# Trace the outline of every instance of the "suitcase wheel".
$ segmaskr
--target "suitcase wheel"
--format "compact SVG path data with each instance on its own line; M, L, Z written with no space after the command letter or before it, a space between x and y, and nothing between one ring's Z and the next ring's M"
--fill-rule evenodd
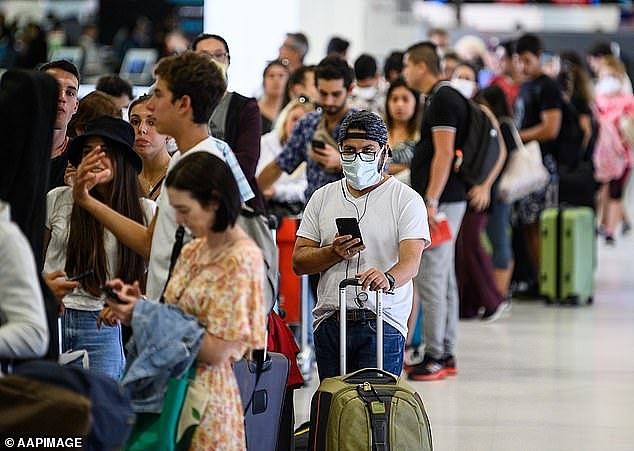
M579 305L579 297L575 295L568 298L568 302L572 305L575 306Z
M545 296L544 297L544 301L546 305L552 305L553 303L553 299L549 298L551 297Z

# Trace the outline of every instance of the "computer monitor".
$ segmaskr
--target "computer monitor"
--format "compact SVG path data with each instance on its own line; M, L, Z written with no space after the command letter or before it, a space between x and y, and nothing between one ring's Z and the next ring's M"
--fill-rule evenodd
M136 85L147 85L151 83L153 78L153 70L158 58L158 52L154 49L146 49L134 48L127 51L124 58L119 75L123 78Z

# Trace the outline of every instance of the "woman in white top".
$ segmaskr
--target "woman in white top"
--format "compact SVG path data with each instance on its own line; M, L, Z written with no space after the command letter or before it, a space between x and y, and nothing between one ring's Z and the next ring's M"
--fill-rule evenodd
M280 113L274 128L272 131L262 136L260 157L256 171L257 175L272 161L281 153L296 124L305 114L315 110L314 106L305 96L301 96L297 99L290 101ZM280 216L287 214L297 214L302 209L305 202L305 192L307 185L304 163L291 174L284 173L273 186L262 193L267 201L270 212Z
M49 192L47 198L47 212L45 240L46 255L44 273L63 271L69 277L84 275L79 280L79 287L64 296L63 301L64 309L62 319L62 351L85 349L88 353L90 369L114 378L120 378L125 364L120 325L115 321L105 321L104 327L99 314L103 308L103 297L100 287L110 278L119 277L127 281L144 280L146 267L144 259L122 244L91 215L73 202L71 187L60 187ZM128 123L120 119L103 116L87 124L86 132L71 143L68 150L70 163L77 167L85 154L98 147L105 153L104 158L90 168L91 172L109 171L110 177L91 189L92 194L121 214L140 223L147 223L153 214L154 203L147 199L142 199L137 177L143 163L133 149L134 131Z

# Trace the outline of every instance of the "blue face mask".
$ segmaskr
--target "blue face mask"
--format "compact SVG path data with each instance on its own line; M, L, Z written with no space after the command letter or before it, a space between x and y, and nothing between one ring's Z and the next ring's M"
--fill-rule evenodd
M360 191L376 184L381 180L381 174L378 169L377 159L367 162L361 160L359 156L357 156L354 161L349 162L345 161L341 162L344 175L346 179L353 188ZM380 158L380 154L376 158Z

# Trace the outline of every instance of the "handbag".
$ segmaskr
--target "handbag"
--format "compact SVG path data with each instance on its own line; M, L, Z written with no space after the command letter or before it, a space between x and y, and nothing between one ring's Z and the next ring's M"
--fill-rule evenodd
M194 361L185 377L177 378L171 378L168 383L161 414L147 413L137 414L136 422L126 447L126 451L141 451L145 450L168 451L175 451L188 450L196 428L199 423L207 403L208 397L207 393L194 385L194 381L196 373L196 365Z
M550 174L543 163L540 147L538 141L531 141L525 144L523 143L515 126L506 119L501 119L510 127L516 146L515 150L511 152L504 172L500 178L498 186L498 196L503 202L510 203L525 197L546 187L550 180Z

